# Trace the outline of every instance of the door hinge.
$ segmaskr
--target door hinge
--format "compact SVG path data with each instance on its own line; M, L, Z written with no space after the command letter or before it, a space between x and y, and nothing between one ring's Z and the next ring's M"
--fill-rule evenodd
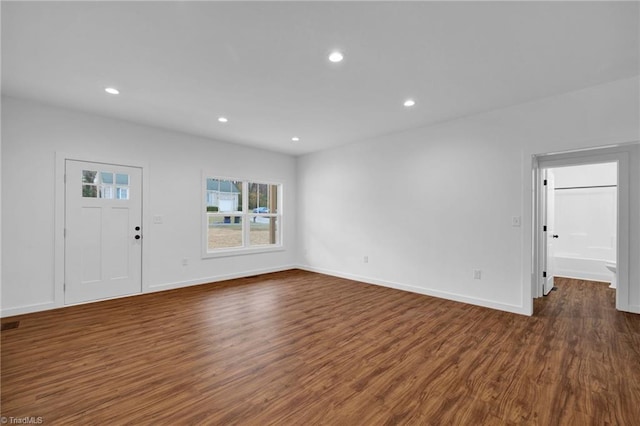
M67 176L65 173L63 178L65 185L67 182Z
M547 276L547 272L545 271L544 270L542 274L543 278L546 278Z
M63 236L65 239L67 235L67 231L65 227L63 230Z
M543 184L545 186L547 186L547 179L544 179Z
M543 232L547 232L547 227L545 224L543 227Z

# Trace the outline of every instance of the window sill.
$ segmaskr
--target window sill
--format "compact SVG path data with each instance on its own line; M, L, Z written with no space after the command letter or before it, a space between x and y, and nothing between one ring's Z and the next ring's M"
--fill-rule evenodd
M286 250L283 245L277 245L279 246L265 247L246 248L228 249L222 249L214 251L208 252L203 253L202 258L204 259L248 255L264 253L275 252L281 252Z

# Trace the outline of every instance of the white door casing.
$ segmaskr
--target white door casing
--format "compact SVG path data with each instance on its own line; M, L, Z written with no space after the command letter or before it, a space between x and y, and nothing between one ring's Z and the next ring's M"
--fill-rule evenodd
M96 163L65 160L65 243L64 300L66 305L132 294L141 293L142 257L142 172L140 168L101 163Z
M637 233L632 233L632 218L637 218L637 207L637 193L633 194L632 189L637 189L638 158L640 145L637 141L631 143L571 152L543 154L533 156L532 168L534 180L534 205L532 226L534 226L533 253L531 289L534 297L541 297L544 281L542 275L546 246L546 239L542 230L544 210L543 201L545 192L542 183L542 174L544 169L570 166L616 162L618 166L617 217L616 248L618 285L616 291L616 309L627 312L640 313L640 306L632 302L634 292L637 292L638 280L632 281L632 255L637 243Z

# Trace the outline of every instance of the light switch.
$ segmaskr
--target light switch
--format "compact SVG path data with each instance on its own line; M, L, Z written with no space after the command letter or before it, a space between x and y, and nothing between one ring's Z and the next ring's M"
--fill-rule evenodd
M513 216L512 219L512 226L515 227L520 227L521 225L521 217L519 216Z
M154 217L153 215L153 223L156 224L162 224L163 222L163 217L159 215L155 215Z

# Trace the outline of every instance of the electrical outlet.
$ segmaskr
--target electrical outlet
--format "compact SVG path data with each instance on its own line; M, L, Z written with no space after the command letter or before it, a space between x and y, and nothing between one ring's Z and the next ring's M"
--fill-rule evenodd
M155 215L154 217L153 215L153 223L156 224L162 224L163 222L163 217L159 215Z
M482 271L478 269L474 269L473 272L473 278L477 280L481 280Z
M363 262L365 263L369 263L369 258L368 256L364 256L363 258Z

